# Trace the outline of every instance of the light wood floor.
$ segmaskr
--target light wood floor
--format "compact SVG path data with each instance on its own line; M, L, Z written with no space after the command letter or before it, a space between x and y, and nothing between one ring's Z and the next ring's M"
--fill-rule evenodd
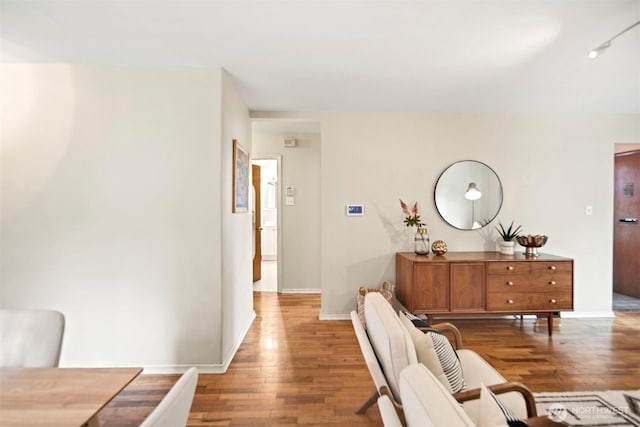
M225 375L201 375L189 420L189 426L359 426L381 426L377 405L370 408L365 415L355 415L353 411L372 390L373 386L361 355L350 321L318 321L320 295L283 295L262 292L253 294L257 318ZM510 380L523 382L534 391L602 390L609 389L640 389L640 313L620 312L615 319L556 319L552 338L547 335L546 320L490 319L452 321L462 331L465 347L475 350ZM103 426L137 426L157 404L176 380L178 376L142 375L101 412Z

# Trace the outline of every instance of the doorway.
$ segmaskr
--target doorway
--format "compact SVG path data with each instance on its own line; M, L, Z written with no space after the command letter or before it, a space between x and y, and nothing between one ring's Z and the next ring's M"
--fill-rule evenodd
M613 237L614 241L613 256L613 309L619 311L640 310L640 266L637 262L637 255L640 251L640 146L636 145L617 144L615 152L614 173L614 214Z
M257 229L256 244L260 244L260 251L255 251L261 253L260 263L261 277L254 284L254 291L263 292L278 292L278 258L279 213L279 159L275 158L253 159L251 164L260 167L260 177L259 190L255 193L260 195L259 207L260 211L255 215L260 220Z

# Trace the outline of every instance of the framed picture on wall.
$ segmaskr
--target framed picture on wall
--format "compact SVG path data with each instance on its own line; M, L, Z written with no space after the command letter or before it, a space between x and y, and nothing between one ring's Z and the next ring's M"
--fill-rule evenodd
M240 145L238 141L234 139L233 142L233 176L232 180L233 184L233 199L232 212L237 213L248 212L249 188L249 167L250 169L249 153Z

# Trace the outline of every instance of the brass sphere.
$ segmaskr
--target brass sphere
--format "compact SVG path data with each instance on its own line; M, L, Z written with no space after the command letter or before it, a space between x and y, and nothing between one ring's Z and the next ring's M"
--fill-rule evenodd
M435 255L442 255L448 251L447 246L445 242L441 240L438 240L434 241L431 247L432 250Z

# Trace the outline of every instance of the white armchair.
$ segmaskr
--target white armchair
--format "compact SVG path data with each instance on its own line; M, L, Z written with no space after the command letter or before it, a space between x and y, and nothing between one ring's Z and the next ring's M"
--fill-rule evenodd
M474 422L460 404L434 375L423 364L414 364L404 369L400 375L399 382L399 391L402 396L404 425L387 395L380 396L378 402L380 412L384 427L436 427L445 426L450 427L505 426L509 425L509 421L514 424L512 414L506 414L504 410L486 388L476 397L480 418ZM531 427L558 427L563 425L552 420L545 416L529 418L524 422Z
M414 364L404 369L399 380L400 392L403 398L403 413L407 427L445 426L450 427L474 427L475 425L459 404L433 374L423 364ZM395 414L391 413L386 402L379 406L385 427L401 425L400 418Z
M396 407L401 410L404 397L399 390L400 373L408 366L419 363L412 335L389 303L379 293L368 293L365 298L364 313L367 327L366 334L361 333L362 325L355 322L357 315L352 314L352 320L364 356L377 389L362 405L357 412L362 413L377 400L378 396L387 395ZM476 400L480 394L479 385L483 383L496 393L507 393L502 395L506 405L522 418L536 417L535 401L530 391L520 383L509 383L492 367L476 353L470 349L457 349L467 387L466 391L453 394L453 398L461 402L465 400L464 410L475 423L478 418L478 404ZM447 328L457 331L453 325L446 325ZM460 343L459 331L455 342ZM373 363L372 359L380 363Z

